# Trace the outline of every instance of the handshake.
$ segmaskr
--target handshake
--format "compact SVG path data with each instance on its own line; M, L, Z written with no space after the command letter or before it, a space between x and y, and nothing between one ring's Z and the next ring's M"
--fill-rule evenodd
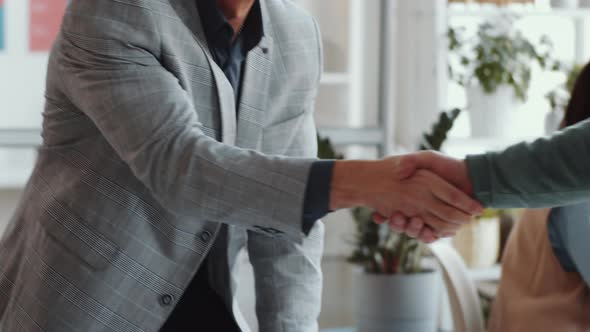
M440 238L453 236L461 226L471 221L474 216L482 213L484 207L472 198L473 190L465 162L434 152L429 151L391 157L376 161L337 161L334 166L330 202L331 210L356 206L365 206L375 210L373 218L376 223L388 223L393 230L415 237L426 243L430 243Z

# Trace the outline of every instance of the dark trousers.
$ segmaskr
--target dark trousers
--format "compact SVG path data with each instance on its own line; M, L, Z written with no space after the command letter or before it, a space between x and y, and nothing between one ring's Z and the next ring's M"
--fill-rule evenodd
M232 315L226 307L221 299L210 286L208 281L207 262L206 258L200 268L176 306L168 319L160 330L160 332L214 332L218 331L229 332L241 332Z

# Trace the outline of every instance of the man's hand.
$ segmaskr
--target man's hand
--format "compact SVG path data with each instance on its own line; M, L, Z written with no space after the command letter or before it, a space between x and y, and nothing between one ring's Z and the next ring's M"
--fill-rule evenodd
M431 151L427 151L401 156L405 171L405 175L411 176L416 172L420 170L428 170L434 173L448 181L466 193L472 195L473 189L466 165L463 160L455 159L439 153ZM401 233L405 233L410 236L419 238L423 242L430 243L441 237L447 237L454 236L456 232L439 232L419 217L410 217L398 212L388 218L376 212L374 218L375 222L380 223L388 222L393 230Z
M464 160L456 159L435 151L425 151L401 156L409 177L416 171L422 169L431 171L463 191L469 195L473 195L473 187L468 172L467 166Z
M472 215L481 213L482 206L458 188L459 184L453 181L453 186L434 173L439 168L426 167L430 161L431 155L421 154L393 157L378 161L339 161L335 163L332 182L331 203L331 208L336 209L357 206L365 206L375 209L377 215L382 216L383 220L393 220L400 215L411 220L419 221L429 226L432 232L439 236L455 233L461 225L471 221ZM425 237L430 234L425 230Z

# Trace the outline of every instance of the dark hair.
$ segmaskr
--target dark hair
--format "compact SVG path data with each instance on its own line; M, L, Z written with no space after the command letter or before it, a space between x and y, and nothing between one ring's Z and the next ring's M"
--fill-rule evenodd
M576 80L569 102L567 106L563 123L565 127L573 125L590 117L590 64L586 64Z

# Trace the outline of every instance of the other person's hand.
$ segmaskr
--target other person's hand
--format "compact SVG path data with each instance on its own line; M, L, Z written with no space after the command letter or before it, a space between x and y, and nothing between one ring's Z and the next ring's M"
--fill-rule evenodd
M460 226L471 221L473 215L481 213L482 209L481 205L464 192L456 187L457 183L450 184L427 167L426 159L432 156L419 154L398 156L376 161L337 161L334 167L331 198L331 208L336 209L357 206L364 206L372 208L376 211L376 215L382 216L384 221L389 220L400 215L409 220L422 223L421 227L427 224L430 230L425 230L423 237L428 240L429 231L438 236L455 233Z
M466 193L472 195L473 189L464 160L455 159L440 153L431 151L426 151L402 156L406 171L406 175L410 176L420 169L431 171L442 177L462 190ZM426 243L430 243L442 237L450 237L455 235L456 231L448 231L441 232L430 226L424 220L419 217L414 217L406 216L398 212L388 218L376 212L373 218L375 222L380 223L388 222L392 230L417 238Z

